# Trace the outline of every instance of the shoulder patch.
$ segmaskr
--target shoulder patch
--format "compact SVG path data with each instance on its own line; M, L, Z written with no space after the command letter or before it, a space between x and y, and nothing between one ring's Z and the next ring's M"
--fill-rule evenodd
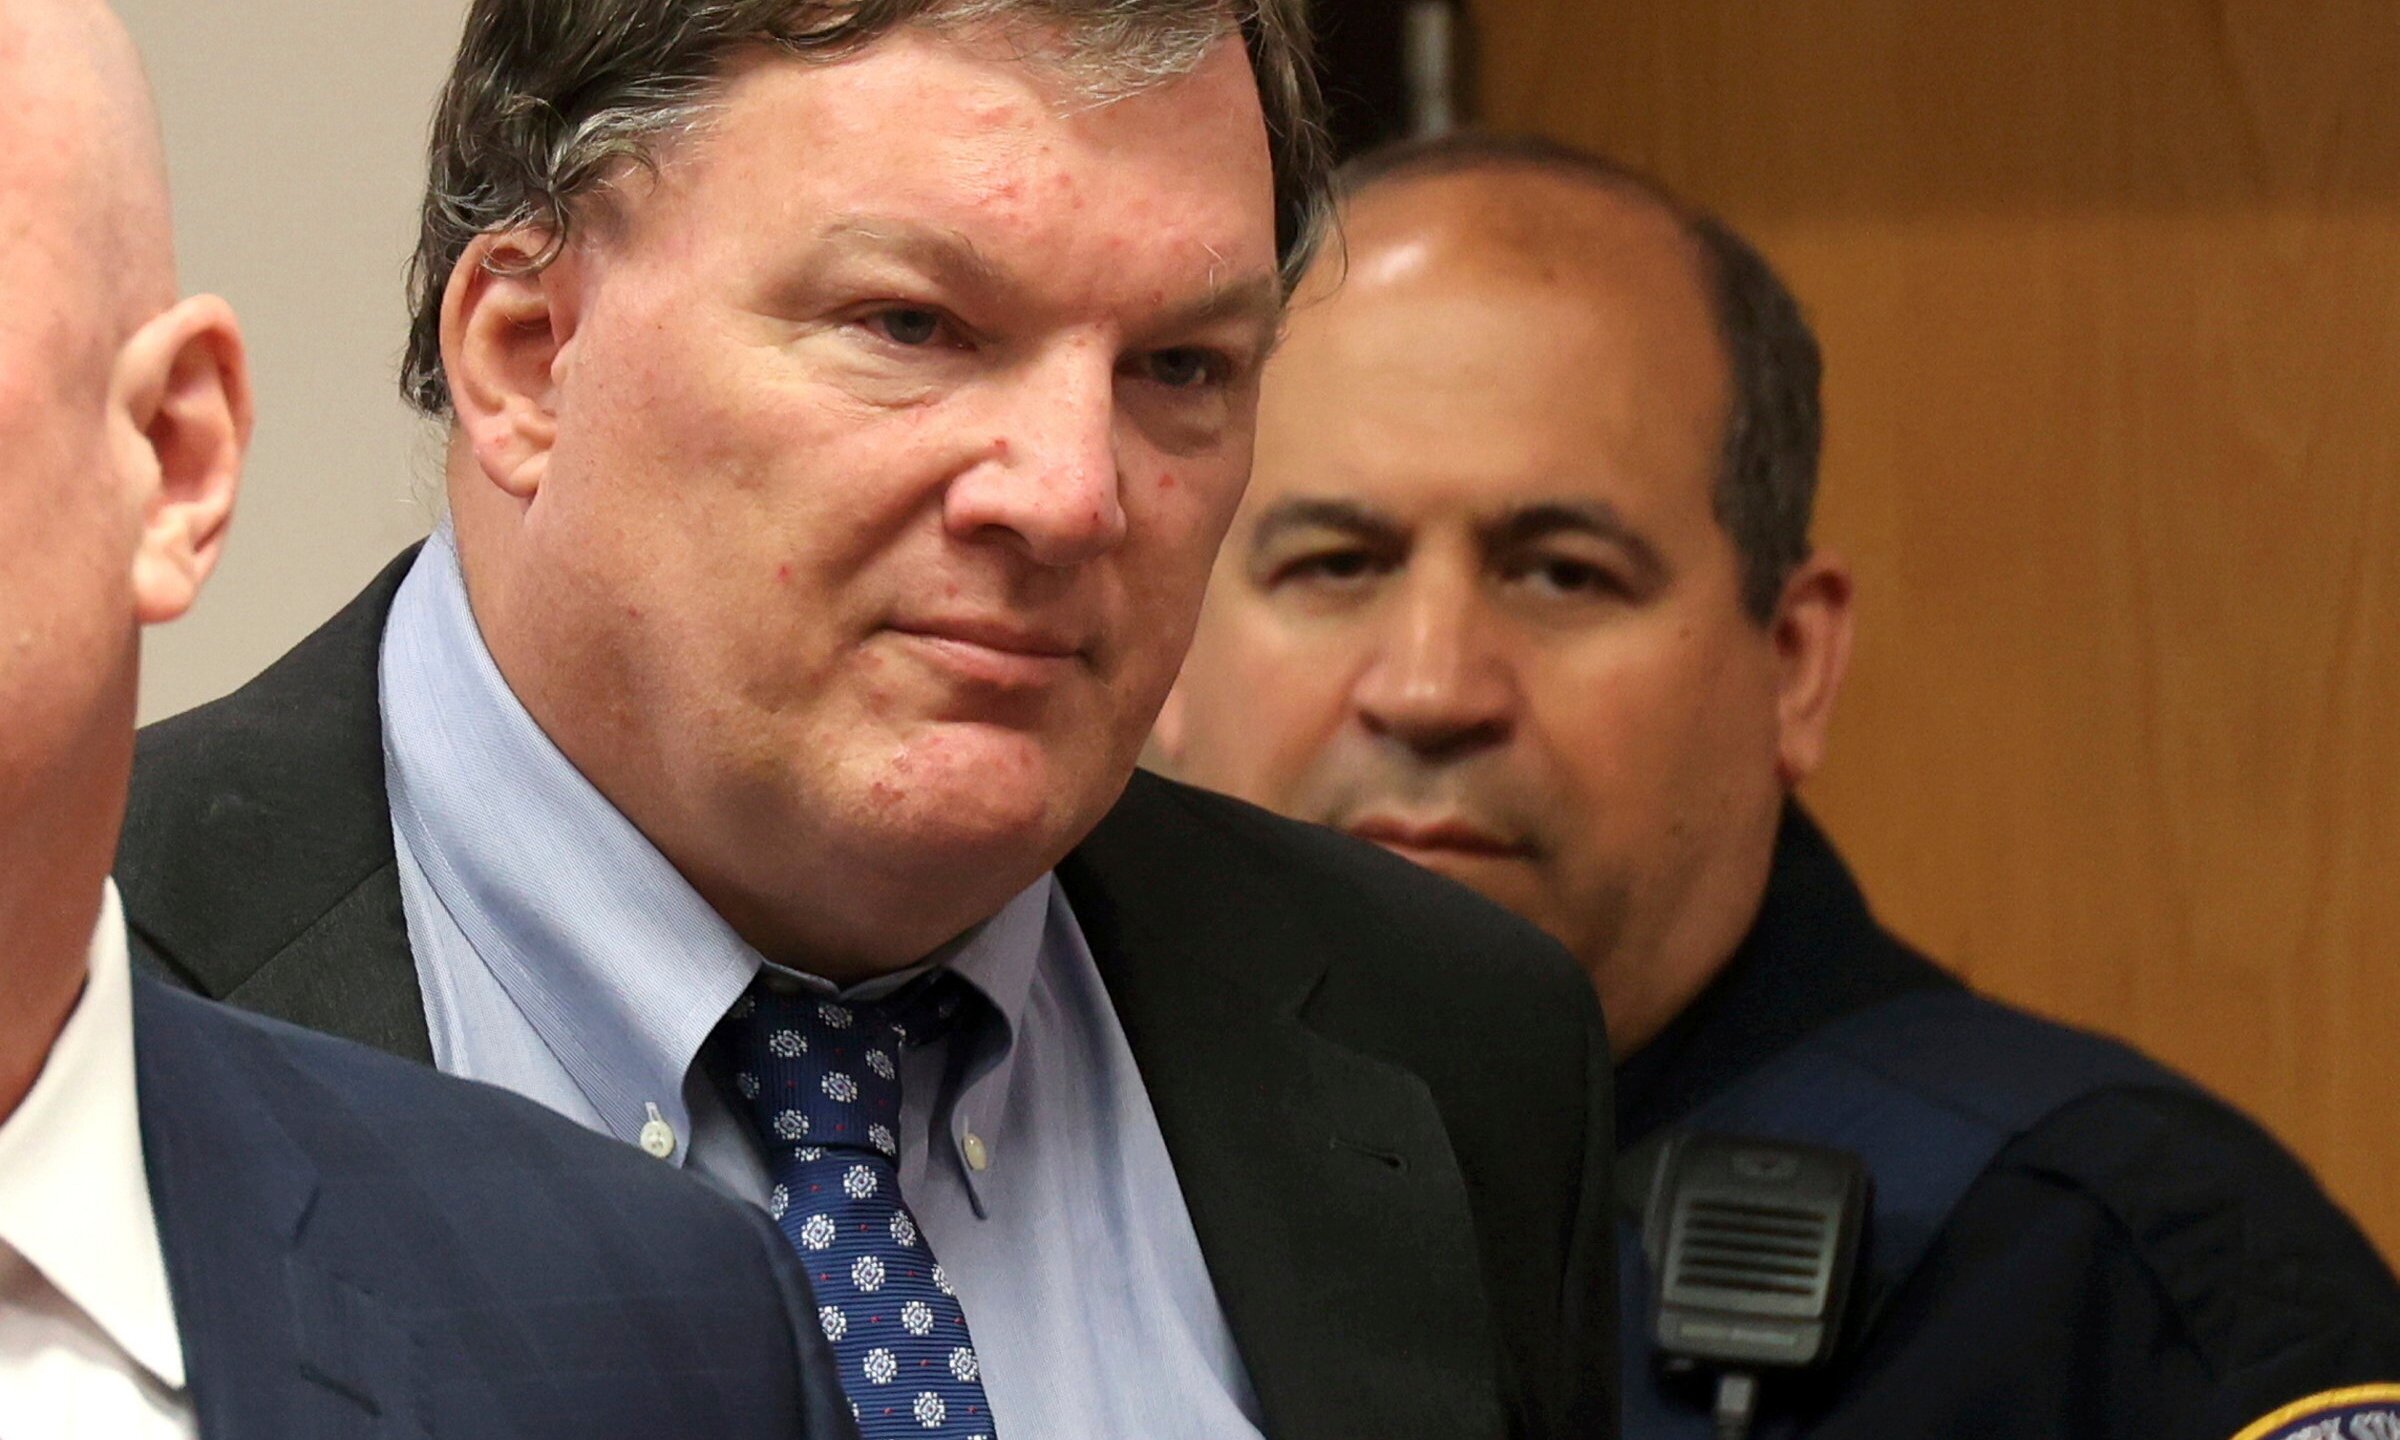
M2400 1440L2400 1384L2378 1384L2326 1391L2281 1408L2244 1428L2233 1440Z

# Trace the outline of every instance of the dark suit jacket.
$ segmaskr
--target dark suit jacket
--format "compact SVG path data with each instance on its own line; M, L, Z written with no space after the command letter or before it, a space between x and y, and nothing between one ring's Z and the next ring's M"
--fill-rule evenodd
M797 1257L763 1218L628 1148L586 1133L526 1101L310 1032L233 1011L137 976L135 995L137 1090L150 1185L200 1433L207 1440L537 1440L667 1440L687 1436L839 1440L856 1437Z
M1111 814L1059 868L1141 1070L1223 1308L1273 1434L1282 1440L1527 1435L1589 1440L1616 1433L1609 1056L1591 987L1556 946L1514 917L1369 846L1138 773ZM400 899L383 771L377 676L381 635L406 555L342 613L235 695L144 731L118 873L138 953L200 992L426 1061L431 1049Z

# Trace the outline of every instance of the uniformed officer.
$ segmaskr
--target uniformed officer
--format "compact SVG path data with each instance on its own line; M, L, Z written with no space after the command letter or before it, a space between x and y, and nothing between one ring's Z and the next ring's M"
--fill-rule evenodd
M1157 732L1157 754L1184 777L1381 843L1533 917L1583 958L1605 1002L1618 1055L1619 1144L1637 1161L1672 1134L1701 1129L1816 1143L1859 1156L1877 1184L1847 1329L1828 1364L1760 1379L1754 1434L2138 1438L2392 1435L2400 1367L2400 1287L2351 1223L2273 1140L2228 1107L2121 1047L1985 1001L1878 926L1839 857L1790 792L1817 765L1851 641L1851 574L1808 538L1820 438L1818 349L1791 296L1754 251L1715 220L1600 159L1542 144L1455 137L1369 156L1346 176L1347 281L1319 273L1266 383L1254 482L1219 561L1195 644ZM1649 1258L1628 1250L1628 1436L1709 1435L1707 1400L1655 1381L1644 1325Z

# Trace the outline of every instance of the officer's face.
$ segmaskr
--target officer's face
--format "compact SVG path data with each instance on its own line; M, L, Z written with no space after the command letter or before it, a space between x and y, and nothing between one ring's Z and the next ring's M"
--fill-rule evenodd
M1688 247L1656 212L1554 181L1484 177L1408 183L1365 195L1350 214L1351 273L1331 299L1303 298L1265 386L1256 476L1218 565L1196 640L1158 738L1181 776L1379 842L1528 916L1564 942L1595 975L1621 1049L1645 1038L1735 944L1755 906L1784 784L1812 738L1785 735L1778 713L1787 664L1776 635L1743 611L1737 557L1710 503L1729 401L1726 363Z
M1104 105L1064 91L1010 41L972 42L906 29L837 64L759 60L734 77L698 138L666 154L653 181L631 176L620 220L535 281L466 277L476 305L451 346L475 473L453 487L470 580L502 576L476 597L495 656L561 747L754 942L837 974L907 962L992 910L1058 859L1114 802L1172 678L1249 467L1259 368L1280 319L1269 150L1241 43L1228 38L1189 77ZM478 405L477 384L511 399Z

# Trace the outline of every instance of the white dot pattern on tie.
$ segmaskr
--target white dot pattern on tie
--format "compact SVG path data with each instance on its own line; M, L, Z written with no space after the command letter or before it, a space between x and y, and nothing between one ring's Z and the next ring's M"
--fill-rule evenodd
M767 1211L805 1262L819 1302L819 1323L833 1351L865 1440L992 1440L995 1431L967 1321L950 1277L936 1264L899 1192L896 1137L901 1103L897 1052L940 1035L961 1001L963 982L939 971L882 1004L850 1005L791 995L756 984L731 1011L711 1044L710 1057L760 1138L773 1184Z

